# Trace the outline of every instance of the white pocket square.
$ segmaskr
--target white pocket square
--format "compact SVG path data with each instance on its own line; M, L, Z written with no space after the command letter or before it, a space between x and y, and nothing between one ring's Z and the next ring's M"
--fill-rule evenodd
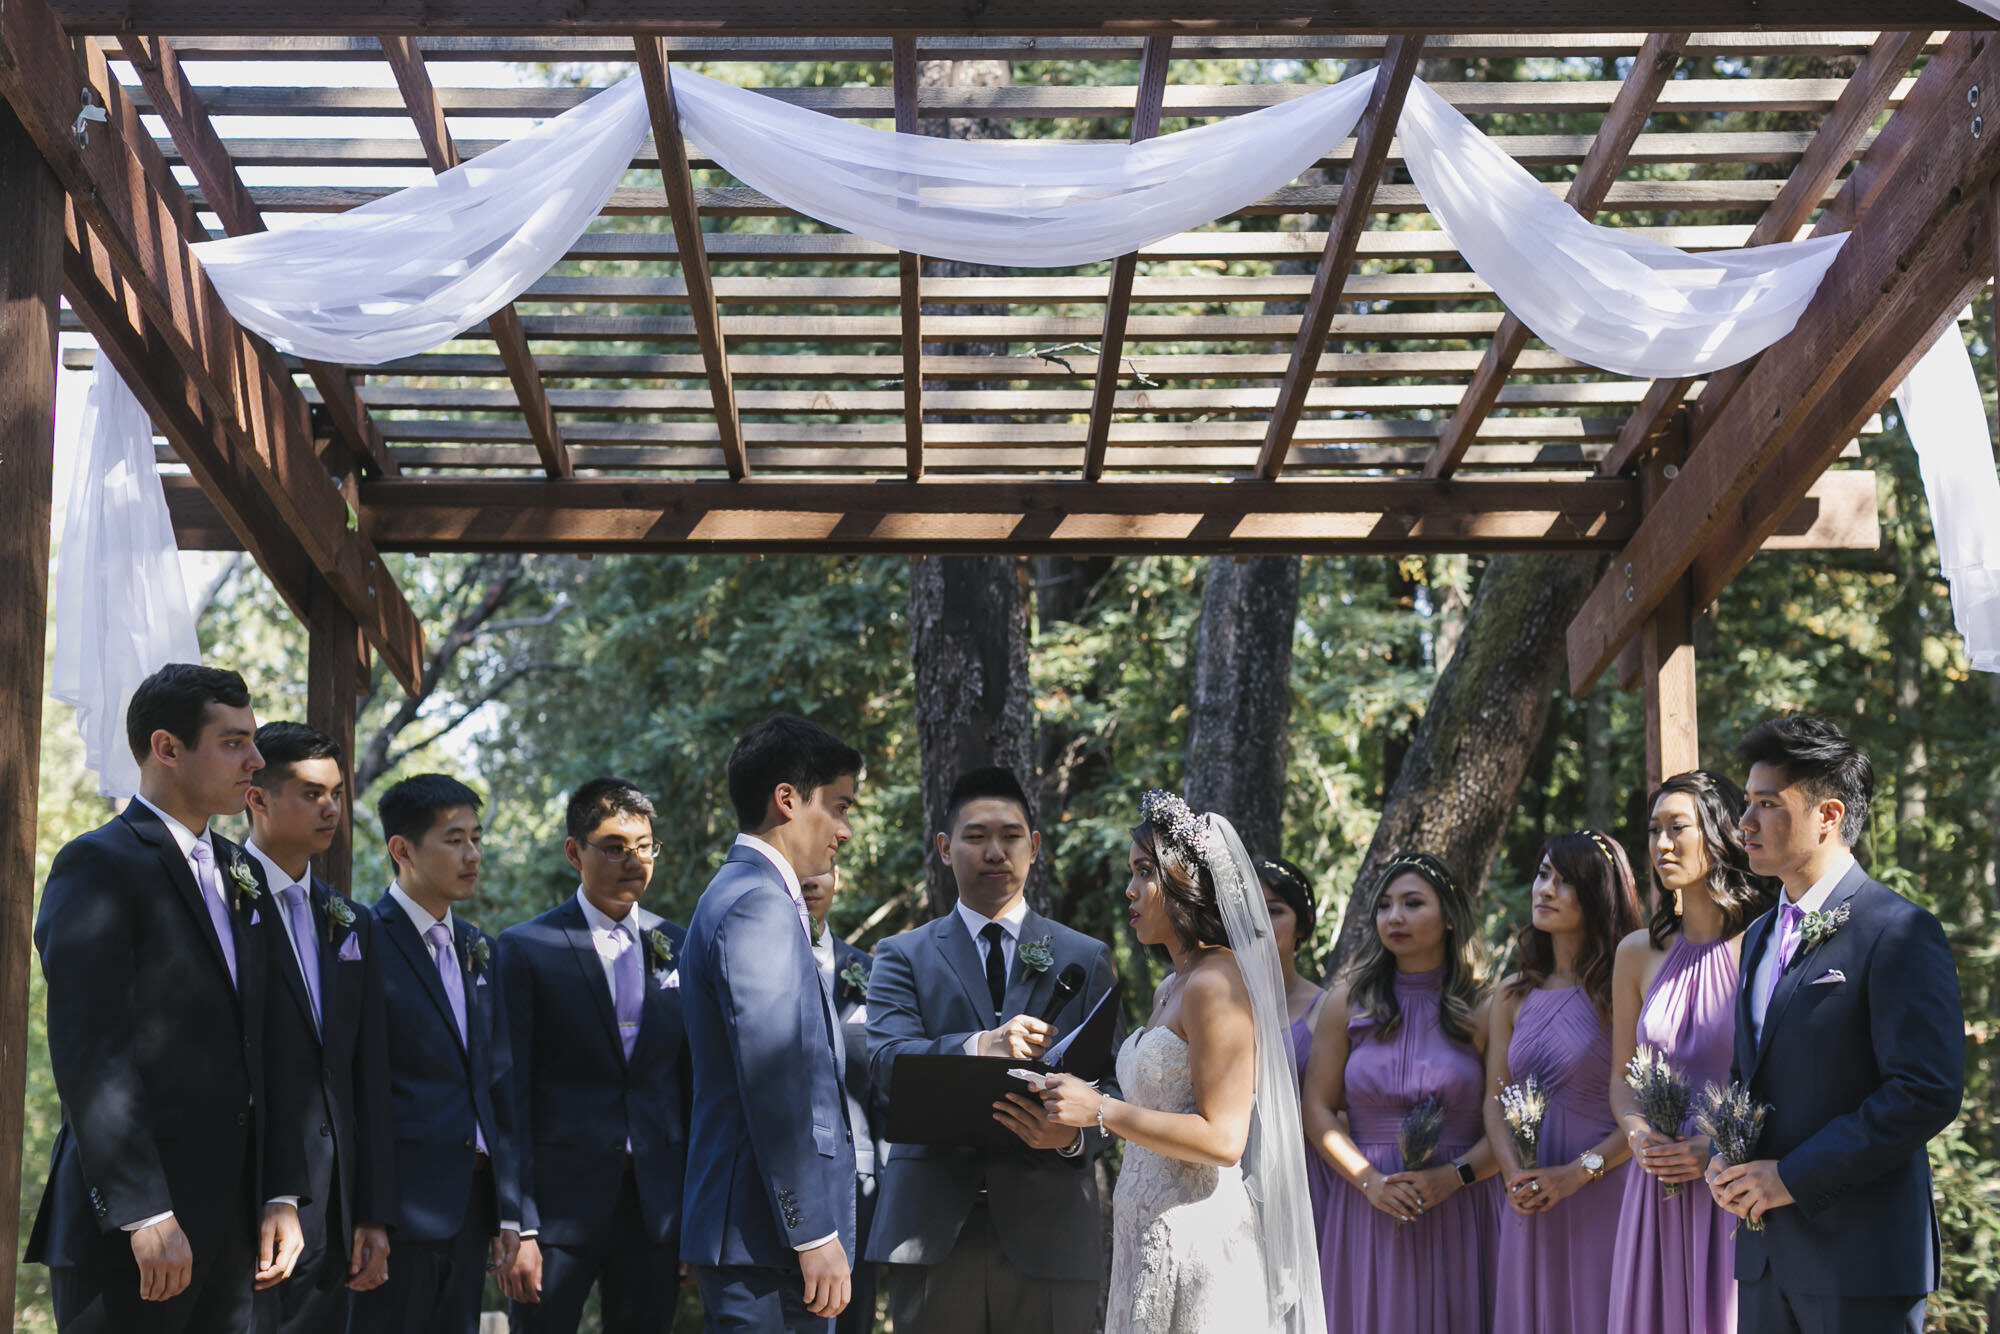
M1809 985L1813 986L1843 983L1847 980L1843 972L1837 969L1833 969L1813 980Z
M475 985L479 987L483 987L488 985L484 973L476 974L475 981Z
M362 956L358 935L349 935L343 942L337 955L337 960L344 962L361 962Z

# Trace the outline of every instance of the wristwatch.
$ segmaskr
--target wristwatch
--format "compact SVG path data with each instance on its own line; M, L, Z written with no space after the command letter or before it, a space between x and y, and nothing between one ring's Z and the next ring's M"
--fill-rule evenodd
M1463 1158L1451 1160L1461 1186L1471 1186L1475 1184L1477 1176L1476 1172L1472 1165Z
M1603 1177L1605 1170L1605 1161L1602 1155L1594 1150L1587 1150L1579 1156L1578 1162L1582 1166L1591 1182L1596 1182Z

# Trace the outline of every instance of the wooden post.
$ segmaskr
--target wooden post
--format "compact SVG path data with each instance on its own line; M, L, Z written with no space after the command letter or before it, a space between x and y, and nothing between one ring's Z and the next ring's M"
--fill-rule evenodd
M1638 639L1642 663L1640 677L1645 705L1646 783L1649 792L1667 777L1699 767L1695 666L1692 633L1694 614L1691 574L1682 576L1643 625ZM1649 510L1686 460L1688 414L1683 408L1641 470L1641 505Z
M19 1200L21 1189L39 763L44 680L59 290L62 252L61 185L9 106L0 101L0 587L9 591L0 601L0 1199ZM0 1215L0 1326L13 1327L19 1211L10 1207Z
M350 893L353 855L353 787L356 703L362 687L361 665L362 642L357 622L329 585L315 578L310 599L308 623L309 639L307 724L333 738L342 747L342 770L349 794L341 829L330 848L319 857L319 872L339 893Z

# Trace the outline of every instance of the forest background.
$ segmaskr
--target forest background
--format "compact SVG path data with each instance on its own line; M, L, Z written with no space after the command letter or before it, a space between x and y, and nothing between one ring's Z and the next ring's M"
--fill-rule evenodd
M397 776L439 768L460 775L486 795L486 874L470 915L492 932L542 911L575 889L561 850L564 795L581 779L616 771L654 795L663 845L648 905L684 922L734 831L722 783L725 754L743 728L778 709L813 717L859 747L868 765L832 924L863 947L942 911L950 891L924 850L950 770L983 745L1033 774L1046 855L1031 891L1044 912L1113 944L1131 1002L1150 994L1161 964L1131 939L1121 899L1126 838L1143 787L1189 785L1312 874L1321 916L1299 966L1313 976L1337 964L1342 931L1369 927L1348 905L1390 843L1428 835L1473 875L1497 968L1503 968L1543 837L1583 825L1606 829L1645 867L1642 704L1607 681L1583 701L1569 697L1560 664L1564 611L1595 576L1588 562L1546 557L992 558L391 556L431 639L424 694L409 700L379 674L357 730L355 897L372 903L389 877L371 802ZM1834 717L1876 760L1878 797L1861 854L1872 873L1940 915L1956 949L1968 1020L1969 1089L1961 1120L1933 1145L1947 1274L1929 1327L1964 1334L2000 1326L2000 1103L1993 1038L2000 973L2000 677L1970 672L1952 621L1915 460L1892 410L1883 433L1862 440L1860 464L1879 476L1883 542L1876 552L1761 554L1696 625L1702 762L1732 773L1731 746L1762 717L1799 708ZM206 658L243 671L267 720L305 715L305 636L252 563L208 557L196 596ZM38 881L59 845L110 813L82 762L70 709L45 707ZM33 1216L60 1112L46 1057L40 974L35 975L21 1236ZM1133 83L1132 64L935 62L926 80ZM1426 61L1424 78L1617 78L1628 61ZM1331 82L1360 66L1175 61L1174 82ZM886 67L831 65L722 66L706 71L744 84L887 82ZM1776 56L1753 63L1684 59L1677 78L1845 75L1839 64ZM1651 129L1793 130L1799 117L1654 115ZM1991 292L1979 300L1969 334L1991 412L1995 345ZM20 1328L50 1330L45 1270L21 1267ZM1016 135L1126 134L1124 122L1014 123ZM1534 118L1534 132L1588 133L1593 118ZM1307 227L1301 217L1223 219L1217 228ZM719 226L808 229L800 220L733 219ZM552 82L598 82L602 71L540 70ZM1374 226L1433 226L1427 215L1378 215ZM1507 134L1512 116L1486 116L1481 128ZM1731 221L1687 213L1658 222Z

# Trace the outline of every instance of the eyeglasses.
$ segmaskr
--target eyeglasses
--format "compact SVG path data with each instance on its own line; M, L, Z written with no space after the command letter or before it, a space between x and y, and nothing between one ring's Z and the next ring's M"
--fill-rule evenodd
M655 862L660 852L660 845L653 842L645 842L628 847L620 846L609 847L586 841L586 845L592 848L611 865L623 865L634 855L649 864Z

